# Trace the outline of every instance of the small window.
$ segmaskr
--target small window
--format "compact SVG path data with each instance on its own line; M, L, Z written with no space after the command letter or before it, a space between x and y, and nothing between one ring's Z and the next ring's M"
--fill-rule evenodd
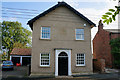
M50 54L45 53L47 54L45 54L41 53L40 56L40 66L49 66L50 64Z
M85 66L85 54L77 54L77 55L76 59L77 57L76 62L76 66Z
M84 40L84 29L76 29L76 40Z
M41 39L50 39L50 27L41 27Z

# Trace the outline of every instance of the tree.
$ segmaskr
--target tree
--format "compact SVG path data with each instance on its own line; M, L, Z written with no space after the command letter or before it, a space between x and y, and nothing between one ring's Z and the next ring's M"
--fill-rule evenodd
M20 43L24 45L29 44L31 44L31 31L28 30L22 27L21 23L17 22L18 21L14 22L8 21L3 21L1 26L2 28L2 47L3 45L5 49L6 47L9 51L8 52L8 60L10 56L10 54L11 52L14 47L13 44L16 43Z
M2 56L2 60L7 60L7 56L6 52L3 52Z
M103 23L107 23L108 24L112 22L114 20L115 22L115 18L118 13L119 15L120 10L120 6L115 6L116 10L113 9L109 9L109 12L106 12L105 15L102 15L102 19L104 19Z
M120 67L120 38L115 38L117 39L113 39L110 41L111 49L112 47L111 52L112 54L114 59L114 63L113 61L115 67Z
M13 48L31 48L31 46L27 46L26 44L18 43L20 42L16 42L13 44Z

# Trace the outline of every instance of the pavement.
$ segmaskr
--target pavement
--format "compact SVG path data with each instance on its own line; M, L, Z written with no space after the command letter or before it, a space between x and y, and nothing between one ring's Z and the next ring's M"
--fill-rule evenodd
M23 77L28 76L28 66L17 66L19 67L15 66L14 65L14 70L6 69L3 71L2 72L2 78L13 77L17 77L15 76L19 77Z
M28 76L28 66L23 66L17 67L15 66L13 71L9 70L10 71L6 70L8 71L2 71L2 80L120 80L120 70L112 69L106 69L106 73L100 73L86 74L77 75L73 75L69 77L70 76L62 76L58 77L52 76Z
M85 78L86 77L90 79L104 79L117 80L117 79L120 80L120 73L104 73L100 74L96 74L86 75L77 75L73 77L79 77L77 78L81 77Z
M1 79L4 80L120 80L120 73L106 73L102 74L98 74L84 75L78 75L70 77L61 77L47 76L43 76L29 77L19 77L21 76L13 77L11 76L10 78L10 76L6 78Z

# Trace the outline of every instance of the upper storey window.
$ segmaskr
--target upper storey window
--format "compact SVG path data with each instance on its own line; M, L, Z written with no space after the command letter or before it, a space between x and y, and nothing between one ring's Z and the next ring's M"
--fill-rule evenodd
M76 29L76 40L84 40L84 29Z
M41 27L41 39L50 39L50 33L51 31L50 27Z

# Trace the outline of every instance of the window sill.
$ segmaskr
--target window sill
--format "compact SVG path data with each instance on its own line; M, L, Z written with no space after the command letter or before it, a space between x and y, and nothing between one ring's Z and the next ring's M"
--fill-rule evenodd
M86 65L75 65L78 67L84 67Z
M38 67L45 68L50 68L50 66L41 66L41 65Z
M86 41L84 40L74 39L76 40L74 41Z
M50 39L39 38L39 40L43 40L50 41L52 40Z

